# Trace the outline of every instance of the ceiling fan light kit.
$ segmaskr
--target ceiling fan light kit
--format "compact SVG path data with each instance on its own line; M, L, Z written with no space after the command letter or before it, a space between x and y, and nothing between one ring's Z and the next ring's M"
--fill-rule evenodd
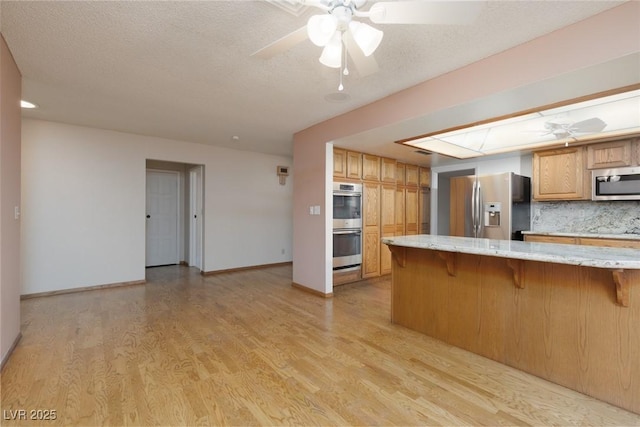
M350 32L356 44L366 57L370 56L379 46L383 36L383 32L364 23L352 20L356 8L364 3L363 1L357 2L343 0L330 2L327 7L328 14L311 16L307 23L308 38L316 45L324 48L319 61L324 65L333 68L341 67L340 61L342 49L342 34Z
M343 68L344 76L348 74L346 66L348 54L352 64L362 78L374 73L379 69L373 54L381 43L384 33L380 30L360 21L365 18L376 24L419 24L462 25L472 23L484 7L485 1L445 1L441 0L425 1L408 0L388 1L346 0L287 0L291 2L319 8L326 13L311 16L305 26L253 53L252 56L268 59L308 38L315 45L324 48L319 59L320 63L330 68ZM361 8L367 3L373 3L368 11Z
M382 41L383 35L383 31L374 28L362 22L353 21L349 23L349 28L356 43L363 53L367 57L373 54Z
M333 68L340 68L342 64L342 38L340 32L335 32L329 43L326 44L319 59L320 63L328 67Z
M330 41L337 29L338 25L337 19L331 15L315 15L310 17L307 24L307 31L310 41L317 46L323 47Z

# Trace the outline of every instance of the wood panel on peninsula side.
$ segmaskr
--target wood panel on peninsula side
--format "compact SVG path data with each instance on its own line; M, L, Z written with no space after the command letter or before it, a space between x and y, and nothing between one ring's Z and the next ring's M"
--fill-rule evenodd
M640 274L639 268L605 268L520 259L459 252L434 248L418 248L391 244L391 240L400 241L404 238L386 239L393 254L392 287L392 321L453 345L473 352L640 414ZM631 255L640 253L632 249L614 249ZM544 248L550 244L536 243L537 247ZM627 267L636 265L630 261Z

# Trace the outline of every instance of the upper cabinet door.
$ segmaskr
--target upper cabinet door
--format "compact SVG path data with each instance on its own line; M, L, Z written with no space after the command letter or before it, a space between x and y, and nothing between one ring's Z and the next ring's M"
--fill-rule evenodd
M584 146L534 152L533 157L533 198L540 201L549 200L585 200L591 198L591 189L589 177L589 172L586 168L586 150Z
M632 163L632 140L624 140L588 145L587 148L587 159L588 169L601 169L613 167L619 167L630 166Z
M405 178L406 164L398 162L396 166L396 179L397 185L404 186L405 184Z
M397 161L395 159L387 158L381 158L381 181L394 184L396 183L396 165Z
M419 185L422 187L431 187L431 172L430 168L419 167Z
M347 159L347 154L346 150L338 148L333 148L333 174L334 178L346 178L347 170L346 171Z
M376 181L380 181L380 157L368 154L363 154L362 159L363 164L362 177L363 180Z
M405 185L408 186L417 187L419 183L419 179L418 166L414 165L407 164L406 166L405 164Z
M362 179L362 154L358 152L354 152L348 151L347 154L347 178L354 179Z

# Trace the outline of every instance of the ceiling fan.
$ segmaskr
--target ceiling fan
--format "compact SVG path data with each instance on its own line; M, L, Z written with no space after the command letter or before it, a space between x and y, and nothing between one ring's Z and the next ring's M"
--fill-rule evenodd
M341 68L344 75L348 74L347 64L347 54L361 77L372 74L378 70L378 65L372 55L382 41L384 32L362 21L367 20L375 24L448 24L461 25L473 22L484 6L484 1L385 1L373 2L368 10L363 9L368 0L296 0L301 4L316 7L326 13L311 16L307 25L291 33L253 53L252 56L267 59L289 49L308 38L316 45L323 48L319 61L324 65L333 68Z
M543 135L541 136L553 134L558 139L573 137L579 134L601 132L607 125L604 121L596 117L592 118L576 122L569 120L558 119L547 121L544 125L545 129Z

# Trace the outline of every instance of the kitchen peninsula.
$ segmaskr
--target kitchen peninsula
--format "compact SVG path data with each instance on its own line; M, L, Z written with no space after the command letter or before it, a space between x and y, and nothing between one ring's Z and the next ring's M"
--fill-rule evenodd
M640 250L443 236L416 235L382 239L392 252L392 322L415 330L453 345L492 359L637 413L640 407Z

